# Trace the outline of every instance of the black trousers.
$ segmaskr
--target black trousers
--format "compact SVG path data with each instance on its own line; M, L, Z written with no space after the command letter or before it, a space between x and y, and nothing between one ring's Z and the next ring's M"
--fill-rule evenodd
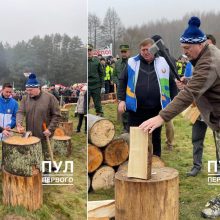
M146 120L157 115L161 109L159 108L154 108L156 109L141 110L137 110L137 112L128 111L128 122L129 128L132 126L138 126ZM153 131L152 135L153 153L155 155L160 157L161 155L161 134L162 126Z
M78 112L79 121L78 122L77 131L80 131L81 128L84 116L84 114L79 114ZM87 130L87 118L84 119L85 121L85 133Z
M105 94L111 93L110 92L110 80L105 80Z
M203 154L204 140L207 129L207 126L205 122L204 121L196 120L197 121L193 124L192 131L192 135L193 153L193 163L195 168L201 169L202 165L202 158Z

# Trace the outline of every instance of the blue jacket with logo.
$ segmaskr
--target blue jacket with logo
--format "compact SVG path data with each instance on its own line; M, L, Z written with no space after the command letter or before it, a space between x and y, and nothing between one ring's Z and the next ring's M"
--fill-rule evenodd
M11 128L14 128L16 125L16 114L18 110L18 103L13 98L5 99L1 94L0 99L0 127L2 127L4 128L8 126Z

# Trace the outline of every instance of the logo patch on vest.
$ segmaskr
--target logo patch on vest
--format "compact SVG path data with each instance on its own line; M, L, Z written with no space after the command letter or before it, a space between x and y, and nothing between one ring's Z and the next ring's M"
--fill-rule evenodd
M10 113L12 111L9 109L7 109L7 113Z
M166 73L166 69L164 68L165 69L161 69L162 73Z

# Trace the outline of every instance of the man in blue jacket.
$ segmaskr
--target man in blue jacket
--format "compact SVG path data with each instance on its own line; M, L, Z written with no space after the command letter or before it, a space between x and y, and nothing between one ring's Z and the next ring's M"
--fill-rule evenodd
M2 91L0 97L0 127L1 127L7 130L8 129L14 128L16 124L16 115L18 108L18 104L16 100L12 98L12 94L13 88L11 84L9 83L4 83L3 86ZM0 135L1 140L3 140L5 136L4 134L5 133L1 134Z

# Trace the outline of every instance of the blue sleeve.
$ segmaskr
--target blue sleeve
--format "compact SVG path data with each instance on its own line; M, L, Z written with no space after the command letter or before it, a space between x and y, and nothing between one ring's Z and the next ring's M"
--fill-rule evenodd
M192 64L189 62L188 62L185 69L184 76L188 78L192 76Z
M15 100L12 114L11 123L10 127L13 128L16 126L16 114L18 110L18 104Z

